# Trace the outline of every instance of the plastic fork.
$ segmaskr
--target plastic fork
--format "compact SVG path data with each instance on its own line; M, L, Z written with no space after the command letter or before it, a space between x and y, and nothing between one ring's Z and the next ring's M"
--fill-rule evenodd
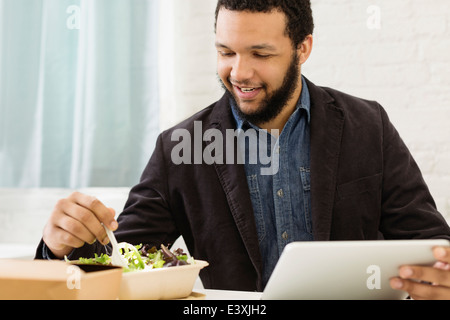
M112 231L104 225L103 226L112 245L112 250L111 261L112 265L122 267L126 267L128 264L126 260L120 253L117 241Z

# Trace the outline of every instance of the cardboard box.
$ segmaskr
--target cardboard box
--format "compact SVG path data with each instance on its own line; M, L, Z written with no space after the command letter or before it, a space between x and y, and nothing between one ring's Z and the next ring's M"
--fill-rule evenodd
M89 300L93 299L100 300L118 299L122 277L122 268L104 266L88 265L72 265L62 261L34 260L14 260L0 259L0 299L5 300Z

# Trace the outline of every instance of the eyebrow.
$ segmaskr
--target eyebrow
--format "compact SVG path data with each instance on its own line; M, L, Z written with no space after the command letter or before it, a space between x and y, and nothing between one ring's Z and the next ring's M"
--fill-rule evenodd
M277 50L276 47L270 44L263 43L263 44L254 45L247 48L247 50L262 50L275 51ZM231 50L229 47L221 43L217 42L216 41L215 46L218 48L223 48Z

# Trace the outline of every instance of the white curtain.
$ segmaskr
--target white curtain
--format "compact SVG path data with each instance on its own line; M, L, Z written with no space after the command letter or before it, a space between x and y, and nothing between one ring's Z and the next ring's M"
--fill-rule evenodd
M67 187L74 188L104 186L112 187L132 185L136 183L153 150L156 137L159 132L158 57L158 0L0 0L0 187Z

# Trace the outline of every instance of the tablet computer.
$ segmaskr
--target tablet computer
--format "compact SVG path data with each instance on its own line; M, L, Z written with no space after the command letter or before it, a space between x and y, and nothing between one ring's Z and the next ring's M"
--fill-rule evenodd
M436 261L432 254L432 248L436 246L449 246L450 242L446 240L379 240L375 241L337 241L315 242L294 242L286 245L260 299L281 299L285 300L298 299L333 300L375 300L379 299L390 300L404 299L408 296L406 292L391 289L389 282L390 278L398 276L398 268L402 265L433 265Z

